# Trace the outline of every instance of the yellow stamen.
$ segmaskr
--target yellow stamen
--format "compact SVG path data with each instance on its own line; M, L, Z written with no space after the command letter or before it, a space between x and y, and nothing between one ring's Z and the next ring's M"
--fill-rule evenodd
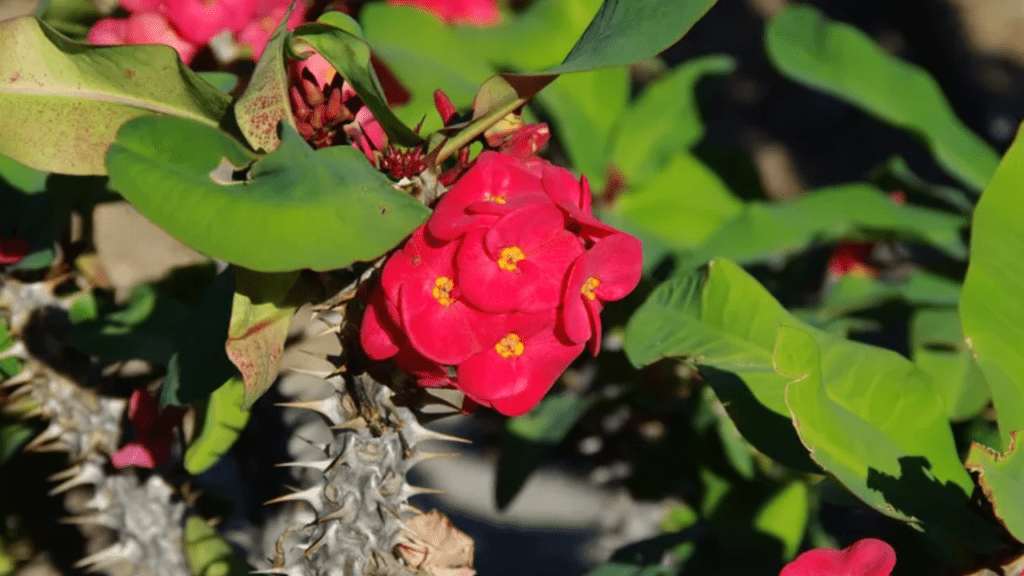
M446 307L454 303L455 299L451 296L451 292L454 288L454 282L450 278L443 276L436 278L434 287L432 290L432 295L438 302L442 306Z
M509 333L495 345L496 352L504 358L511 358L520 356L524 351L524 345L520 336L514 333Z
M591 300L596 299L596 295L595 291L596 287L601 283L597 278L592 276L586 280L581 290L581 294L587 298Z
M507 201L505 197L500 195L498 196L489 196L486 200L497 204L504 205Z
M517 246L509 246L504 248L503 248L497 261L498 266L503 270L508 271L515 271L517 268L517 263L525 258L525 254L522 249Z

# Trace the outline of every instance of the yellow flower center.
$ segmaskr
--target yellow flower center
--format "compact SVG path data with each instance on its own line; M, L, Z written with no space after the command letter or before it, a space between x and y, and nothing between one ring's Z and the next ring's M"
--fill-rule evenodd
M504 205L507 201L505 197L500 195L498 196L489 196L486 200L497 204Z
M509 246L504 248L503 248L497 261L498 266L503 270L508 271L515 271L517 268L517 263L525 258L525 254L522 249L517 246Z
M436 278L434 287L432 290L432 295L438 302L442 306L446 307L454 303L455 299L451 296L451 292L454 288L454 282L450 278L443 276Z
M587 279L582 287L581 292L582 295L591 300L596 299L596 295L595 290L598 285L599 287L600 282L597 278L592 276Z
M520 336L514 333L509 333L498 342L495 346L496 352L504 358L512 358L520 356L524 351L524 345Z

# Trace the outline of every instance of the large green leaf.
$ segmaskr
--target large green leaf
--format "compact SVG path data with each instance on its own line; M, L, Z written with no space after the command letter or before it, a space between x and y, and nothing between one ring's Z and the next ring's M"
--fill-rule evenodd
M704 125L700 117L694 90L698 81L707 75L730 73L735 65L733 58L725 55L712 55L689 60L648 85L645 90L629 110L623 115L610 147L610 159L631 186L641 185L657 175L679 152L692 148L704 136Z
M395 246L429 215L429 210L415 199L392 187L389 180L371 167L360 151L342 145L313 151L293 129L284 124L282 143L273 153L258 158L224 132L178 118L146 117L125 125L109 152L110 186L124 195L145 216L183 242L204 253L258 271L274 272L310 268L321 270L342 268L358 260L371 260Z
M911 205L899 206L880 190L866 183L855 183L812 191L792 201L766 203L762 202L749 203L735 218L725 223L690 255L690 263L698 264L714 257L726 257L743 264L779 258L804 250L815 242L826 242L843 239L889 239L894 237L931 244L953 257L962 258L968 253L959 232L966 222L963 216Z
M346 14L339 12L327 12L319 18L318 22L303 25L292 32L291 48L299 52L308 47L323 56L342 76L357 93L393 141L404 146L415 146L423 140L397 118L388 105L384 92L371 63L371 51L363 36L359 25Z
M488 127L528 101L561 74L628 65L656 55L676 42L709 10L717 0L605 0L591 22L560 65L541 72L530 74L504 74L492 77L480 87L474 100L472 122L435 152L436 159L442 160Z
M821 349L821 367L828 398L900 447L900 455L927 459L933 475L944 483L948 482L966 494L974 487L957 456L942 399L927 376L910 362L892 351L845 340L806 326L789 314L760 284L732 262L722 259L713 261L706 269L678 275L660 286L632 317L626 331L625 352L638 368L664 357L685 357L698 366L749 441L772 457L792 457L793 430L785 395L787 377L775 372L773 361L779 327L791 327L810 332Z
M5 56L0 62L0 77L5 80L0 87L0 152L36 169L78 175L105 174L104 157L120 126L135 117L155 113L181 117L210 126L217 126L227 109L231 99L188 70L171 47L160 45L101 47L74 43L45 24L30 16L0 23L0 50Z
M998 159L996 152L958 119L933 78L921 68L889 55L864 33L849 25L829 20L816 8L806 4L791 5L776 14L769 23L766 32L766 45L769 58L780 71L796 80L833 95L861 108L884 121L909 131L924 141L941 166L954 176L978 190L982 189L995 169Z
M1024 491L1024 452L1018 454L1017 443L1020 430L1011 432L1008 447L1005 453L1001 454L976 443L973 444L965 464L968 469L978 473L979 482L997 517L1010 534L1020 542L1024 542L1024 509L1021 505L1021 495Z
M530 475L543 461L566 437L578 421L597 400L596 396L591 394L586 396L564 395L546 397L537 407L527 414L507 420L502 441L502 447L497 466L495 492L498 508L505 508L518 493Z
M936 426L945 417L941 400L935 397L926 377L895 353L864 345L836 345L797 326L781 326L772 358L774 372L786 378L785 398L799 436L819 464L865 502L881 512L925 529L933 538L958 547L990 551L1002 545L1000 530L972 513L968 504L973 484L959 464L948 426ZM849 392L844 396L835 392L844 387ZM939 470L951 463L947 473ZM954 471L957 477L950 478L947 474Z
M914 363L932 378L945 400L948 417L955 421L963 421L974 417L984 409L990 397L983 375L963 339L959 315L955 307L924 308L917 311L912 320L910 330L912 356Z
M668 161L668 165L656 176L637 188L633 188L619 198L613 210L620 215L656 237L661 242L677 251L693 250L718 230L724 223L729 222L743 210L744 206L731 192L717 175L692 155L680 150Z
M987 381L997 413L1000 433L1006 448L1011 431L1024 429L1024 309L1021 305L1021 297L1024 291L1024 229L1020 222L1020 214L1024 213L1024 197L1020 194L1024 186L1024 137L1019 133L976 206L972 222L970 260L960 304L960 311L963 333Z
M222 456L228 452L245 427L250 417L249 409L244 408L245 398L245 384L241 377L235 376L228 380L211 394L200 411L199 430L185 452L182 464L188 472L194 475L200 474L215 464Z
M804 482L798 480L788 484L772 497L758 513L755 519L755 526L758 531L774 536L783 543L783 558L788 561L795 557L805 533L808 521L808 514L810 505L808 487Z

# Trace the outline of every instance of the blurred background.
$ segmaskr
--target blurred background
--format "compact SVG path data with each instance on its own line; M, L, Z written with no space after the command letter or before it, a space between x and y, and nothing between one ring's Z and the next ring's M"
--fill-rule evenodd
M722 408L715 400L696 402L701 389L677 385L690 377L674 365L660 364L636 373L615 346L621 334L611 331L601 360L579 360L562 383L563 389L596 390L592 406L558 445L547 447L537 469L503 508L498 505L496 484L499 455L511 459L504 418L488 410L438 421L433 428L473 440L456 457L426 462L416 468L413 483L445 491L442 495L414 497L413 504L424 510L439 508L476 542L476 568L481 575L558 576L586 573L625 545L661 535L684 500L716 489L710 475L741 483L735 472L721 472L723 455L730 449L719 437L709 440L699 422L716 416L700 412ZM919 142L840 100L787 80L770 65L764 49L764 21L788 4L783 0L720 0L685 38L662 55L667 68L699 56L727 53L736 59L735 71L703 79L697 86L697 100L708 132L693 151L742 198L790 199L812 188L862 179L893 155L901 155L916 174L934 183L954 185ZM1010 144L1024 111L1024 4L1016 0L917 0L853 2L840 0L811 2L832 18L856 26L891 53L923 67L935 78L960 119L1001 153ZM168 236L121 201L98 205L94 218L96 248L112 289L122 300L137 283L160 280L172 269L202 263L206 259ZM40 456L19 482L27 501L40 503L38 518L22 516L56 539L76 540L71 529L56 524L62 513L58 500L45 498L45 476L61 466ZM889 533L894 539L914 538L909 529L864 509L837 508L818 515L821 523L841 526L842 546L858 535ZM783 303L803 305L813 300L821 285L829 250L819 247L808 252L798 272L807 279L795 293L774 293ZM40 556L17 574L37 576L67 572L75 554ZM649 285L633 298L606 310L609 326L622 321L650 289ZM0 19L33 12L37 4L29 0L0 0ZM635 92L660 69L650 61L633 69ZM227 464L217 485L253 481ZM247 429L240 444L258 447L263 432ZM885 335L895 349L905 348L906 334ZM261 401L270 415L272 397ZM564 154L553 140L553 156Z

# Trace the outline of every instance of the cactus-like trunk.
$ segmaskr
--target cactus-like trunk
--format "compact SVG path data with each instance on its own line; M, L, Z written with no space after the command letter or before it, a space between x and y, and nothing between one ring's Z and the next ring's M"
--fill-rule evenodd
M93 494L80 513L65 520L80 525L101 525L113 530L115 543L79 561L78 566L110 574L132 574L142 576L190 576L183 550L183 526L185 505L172 488L161 477L154 475L141 483L132 470L112 470L109 455L116 450L121 434L121 423L126 406L124 399L103 396L53 367L58 356L45 361L33 353L26 337L30 329L43 348L42 354L59 356L59 351L47 350L47 344L59 345L60 338L37 333L35 323L43 311L65 313L68 302L54 295L52 282L23 283L8 279L0 279L0 308L8 319L15 344L0 356L19 358L22 364L21 372L1 383L18 405L30 404L35 407L27 415L48 418L46 429L26 446L26 450L67 452L70 468L51 477L60 483L51 491L51 495L65 494L78 487L92 487Z

